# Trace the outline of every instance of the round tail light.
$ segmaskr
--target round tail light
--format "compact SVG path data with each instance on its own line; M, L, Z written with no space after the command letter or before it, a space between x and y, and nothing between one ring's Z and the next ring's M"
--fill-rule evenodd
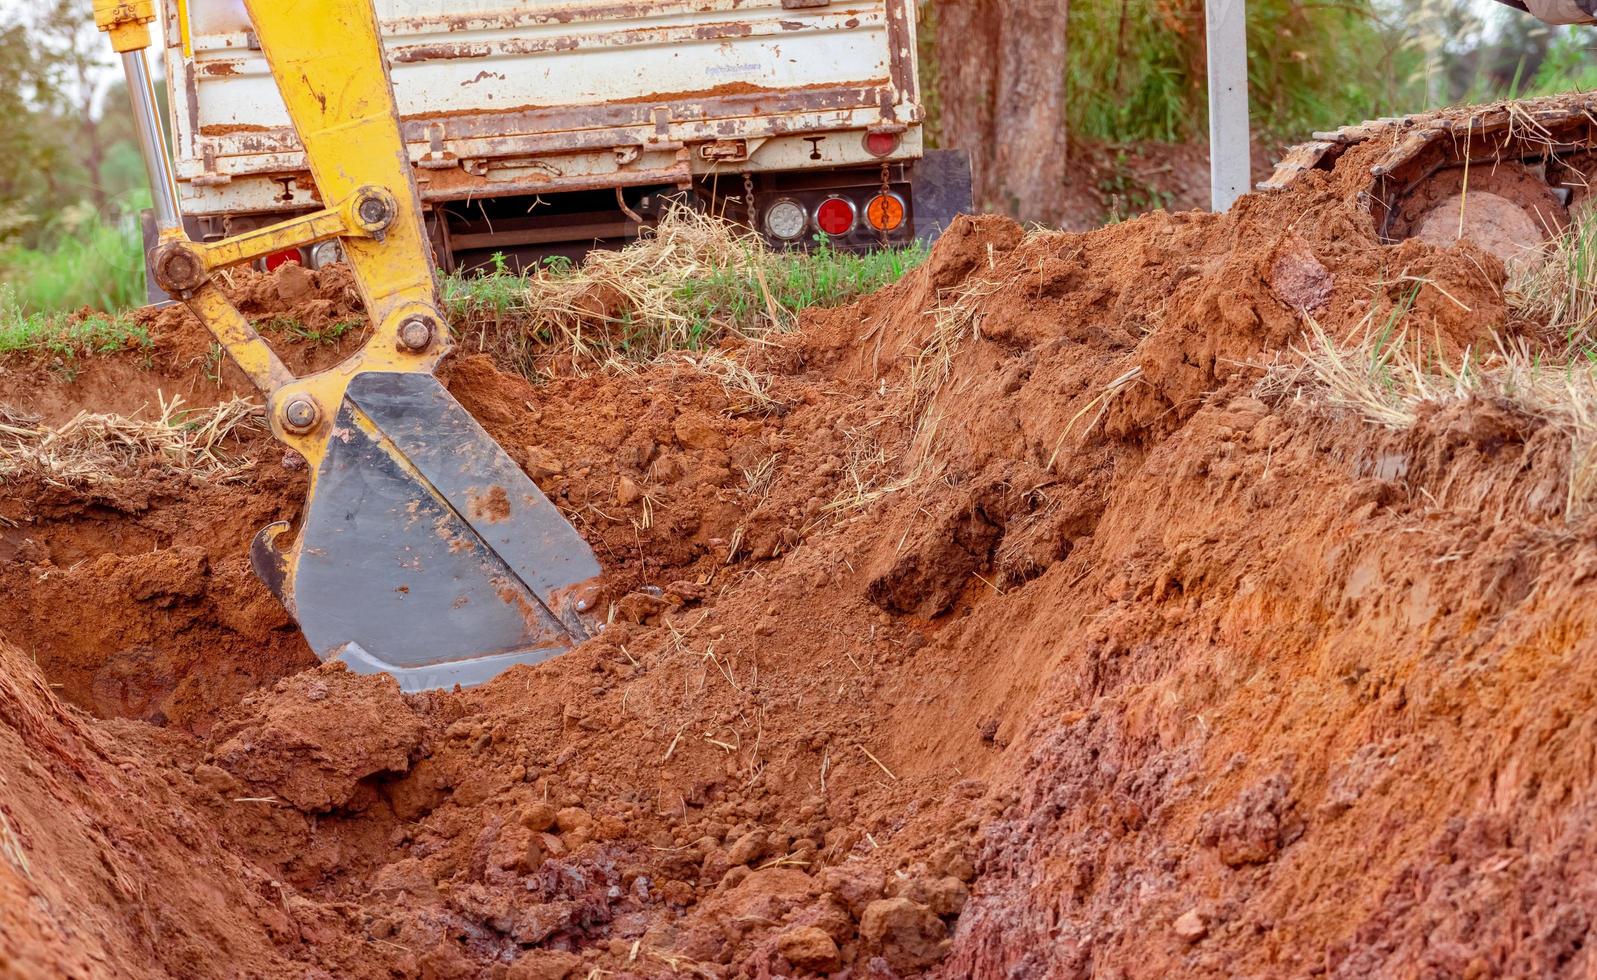
M329 240L317 244L311 247L309 255L311 268L321 269L340 261L342 257L342 248L339 240Z
M265 271L273 271L286 264L291 262L299 264L303 264L302 256L298 248L290 248L271 253L264 260Z
M815 213L816 226L825 234L835 237L846 235L854 228L857 215L856 207L852 202L844 198L835 196L827 199L818 206Z
M796 240L802 236L808 224L808 217L802 206L791 200L783 199L774 203L766 210L763 222L765 230L770 236L783 241Z
M864 138L864 145L867 152L874 156L883 157L890 155L898 148L901 139L900 134L889 132L868 132Z
M891 232L901 227L904 221L906 210L904 202L897 194L889 192L876 194L868 203L865 212L867 221L872 228L884 232Z

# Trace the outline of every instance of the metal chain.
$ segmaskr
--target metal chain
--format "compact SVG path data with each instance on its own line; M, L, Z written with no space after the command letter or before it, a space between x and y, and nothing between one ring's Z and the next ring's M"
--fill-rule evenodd
M883 206L887 207L886 202L890 193L890 165L885 160L881 165L881 182L879 193L884 202ZM878 229L880 239L883 246L887 246L889 233L885 227ZM867 223L869 223L869 217L867 213Z
M751 228L754 226L755 217L754 198L754 190L751 172L745 171L743 175L744 202L748 222Z

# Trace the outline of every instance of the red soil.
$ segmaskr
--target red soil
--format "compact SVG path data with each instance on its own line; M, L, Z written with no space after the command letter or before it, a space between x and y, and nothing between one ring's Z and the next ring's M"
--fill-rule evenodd
M263 437L244 447L261 461L244 482L218 486L151 467L91 491L13 481L0 509L0 817L0 973L22 976L772 977L1590 974L1597 889L1593 809L1593 524L1563 513L1568 447L1538 421L1496 403L1438 407L1407 433L1379 430L1257 381L1301 334L1305 307L1335 336L1424 277L1413 321L1453 351L1505 327L1501 264L1473 247L1381 246L1354 204L1356 152L1337 169L1221 216L1159 214L1088 234L1029 235L999 218L962 223L906 281L846 310L816 313L788 340L732 355L770 376L775 407L757 408L690 364L532 385L467 352L450 362L448 384L584 532L604 564L614 624L574 652L471 691L401 696L391 682L316 666L242 560L252 530L298 511L301 477ZM119 375L117 405L191 373L202 335L169 314L148 372ZM90 369L73 386L18 365L11 396L40 407L101 404ZM935 357L936 308L961 299L976 318L951 324L947 361Z

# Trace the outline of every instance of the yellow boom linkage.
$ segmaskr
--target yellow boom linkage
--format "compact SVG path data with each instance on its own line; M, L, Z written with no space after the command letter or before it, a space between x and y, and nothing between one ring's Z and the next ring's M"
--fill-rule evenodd
M390 672L409 690L481 682L514 664L546 659L584 638L599 569L588 547L552 505L432 376L449 345L421 210L371 0L245 0L252 25L297 133L326 209L220 241L195 243L185 234L145 59L153 0L95 0L95 20L122 56L154 195L158 242L148 255L151 275L168 294L184 302L266 397L272 432L308 460L313 474L304 517L294 543L282 547L288 525L276 523L259 534L250 552L255 569L293 613L318 657L343 660L356 670ZM211 278L218 270L331 239L340 240L372 322L371 336L358 352L326 371L297 379Z

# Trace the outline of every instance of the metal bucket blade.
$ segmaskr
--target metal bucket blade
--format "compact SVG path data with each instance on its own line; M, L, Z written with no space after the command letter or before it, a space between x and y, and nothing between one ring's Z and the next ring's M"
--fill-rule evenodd
M355 376L337 415L328 453L317 470L298 539L286 552L276 548L282 525L269 526L257 538L251 554L258 574L281 597L320 659L342 659L361 672L386 671L411 690L480 683L512 665L546 660L587 637L578 606L601 571L591 550L554 506L434 377L424 373L370 373Z

